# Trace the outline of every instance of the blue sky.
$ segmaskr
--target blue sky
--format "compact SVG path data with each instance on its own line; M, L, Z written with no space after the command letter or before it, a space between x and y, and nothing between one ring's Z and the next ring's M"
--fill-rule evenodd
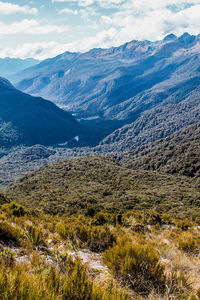
M79 51L83 52L95 47L107 48L113 46L117 46L134 39L143 40L147 39L153 41L161 39L169 33L180 35L186 31L192 34L200 34L200 0L189 1L175 0L70 0L34 0L30 1L26 0L0 0L0 57L17 57L24 58L33 57L39 59L49 58L66 51Z

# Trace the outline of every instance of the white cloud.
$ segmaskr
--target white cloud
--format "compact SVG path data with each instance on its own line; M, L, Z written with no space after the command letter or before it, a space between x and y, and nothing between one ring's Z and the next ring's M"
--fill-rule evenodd
M50 42L48 43L26 43L22 45L20 45L14 48L9 47L3 48L5 49L0 50L0 57L3 58L7 57L16 58L21 58L23 59L33 57L37 59L44 59L48 57L52 57L56 55L57 54L55 50L55 49L58 45L58 44L54 42Z
M129 9L142 10L140 11L153 10L163 8L171 5L172 6L178 6L182 9L187 6L190 5L195 5L200 3L200 1L198 0L188 0L190 1L182 0L162 0L164 1L159 0L155 0L151 1L147 0L52 0L52 3L59 2L72 3L76 3L77 5L86 7L90 5L94 5L94 4L104 8L109 8L118 6Z
M92 48L99 47L100 43L103 48L107 47L111 47L113 44L113 38L117 37L117 32L114 28L110 28L109 30L101 32L95 36L82 39L81 41L78 40L70 43L66 43L62 44L54 42L38 43L26 43L15 48L7 47L1 50L0 51L0 57L4 58L7 57L19 57L24 59L26 58L33 57L37 59L43 59L53 57L57 55L66 51L77 52L77 51L82 52L86 52Z
M79 11L78 13L78 10L74 10L67 8L63 8L65 9L58 10L59 14L69 14L78 15Z
M87 7L91 5L96 4L100 6L101 7L106 8L110 8L123 3L126 0L52 0L53 3L58 2L75 3L79 5L80 6Z
M140 16L136 17L130 13L128 14L126 10L122 10L110 16L102 16L102 22L108 26L108 29L101 31L95 35L86 37L67 43L50 42L44 43L27 43L14 48L10 48L8 47L0 51L0 57L4 57L8 56L13 57L19 57L23 58L34 57L38 59L43 59L57 55L66 51L77 52L75 51L85 52L93 48L108 48L114 46L118 46L128 41L135 39L142 40L146 39L151 40L157 40L172 32L178 35L180 35L187 31L192 34L199 34L200 30L200 24L199 20L200 12L200 4L199 4L175 13L167 8L158 8L160 9L150 11L149 14L144 14L141 18ZM43 27L34 21L30 22L26 20L17 25L15 24L8 28L3 28L0 22L0 34L5 33L6 29L9 33L24 32L28 32L33 33L37 32L41 34L46 32L55 31L59 32L66 29L49 25L43 26Z
M31 14L37 14L37 12L38 12L36 8L30 8L30 7L26 5L27 6L20 6L16 4L9 3L0 1L0 14L9 15L18 13Z
M70 43L65 40L61 43L56 33L67 32L69 28L63 25L59 26L48 24L43 24L37 20L24 20L20 22L15 22L8 25L0 22L0 37L6 35L25 33L42 35L52 32L51 39L49 42L49 36L44 39L45 43L37 43L37 37L29 38L29 41L33 40L35 42L17 46L13 49L9 46L0 51L0 56L5 57L5 56L20 57L33 57L42 59L53 56L66 51L79 51L83 52L95 47L107 48L113 46L118 46L128 41L136 39L141 41L146 39L154 41L161 39L169 33L173 33L179 35L187 31L191 34L200 34L200 24L199 20L200 12L200 0L155 0L151 1L147 0L52 0L52 2L63 2L62 7L58 12L65 14L77 15L81 18L74 18L76 22L70 25L70 32L68 38L73 39ZM115 7L111 12L99 8L110 8ZM79 8L68 5L75 3L82 7ZM80 19L84 21L84 23Z
M176 0L172 1L170 0L166 0L167 6L163 5L162 1L155 0L152 5L148 5L147 1L143 0L135 0L124 5L122 10L115 13L109 16L102 16L102 22L104 25L111 26L118 28L119 32L119 39L123 42L133 39L145 40L144 39L154 40L162 39L166 35L172 32L175 34L180 35L187 31L192 34L196 34L200 33L200 24L199 20L200 12L200 0L199 3L187 8L178 11L167 8L172 2L181 5L182 1ZM145 3L147 4L145 7ZM142 8L142 4L144 8Z
M59 33L65 32L69 30L69 28L65 26L47 25L49 24L44 25L38 24L40 23L36 20L32 19L25 19L25 20L18 22L7 24L0 22L0 36L8 35L23 34L29 34L36 35L47 34L52 32Z
M59 2L65 2L72 3L76 3L81 6L85 6L85 7L90 5L93 4L94 4L95 0L52 0L52 3Z

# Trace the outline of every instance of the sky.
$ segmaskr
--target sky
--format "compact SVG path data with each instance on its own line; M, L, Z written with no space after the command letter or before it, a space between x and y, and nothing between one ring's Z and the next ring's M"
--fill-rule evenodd
M168 34L173 33L179 36L185 32L196 35L200 33L200 0L187 1L177 0L68 0L34 0L30 1L26 0L0 0L0 57L35 58L40 60L55 56L66 51L75 52L85 52L93 48L108 48L114 46L118 46L132 40L149 40L153 41L162 39Z

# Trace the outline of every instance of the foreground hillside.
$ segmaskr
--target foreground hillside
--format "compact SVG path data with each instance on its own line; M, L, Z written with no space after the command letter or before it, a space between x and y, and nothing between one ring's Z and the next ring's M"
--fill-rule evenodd
M160 174L156 172L148 171L136 171L128 169L119 165L110 158L102 157L83 157L85 158L74 159L61 163L44 167L37 171L27 175L10 186L5 190L6 194L10 196L16 201L31 208L40 208L47 212L54 213L81 213L88 214L100 211L113 212L123 212L132 209L140 210L144 211L153 208L161 212L166 211L170 212L175 215L185 216L194 215L199 215L199 203L200 191L195 180L190 179L186 177L177 177L170 175Z
M164 173L179 174L191 177L200 177L200 123L196 124L188 127L176 132L164 139L159 140L159 141L141 146L137 148L133 151L126 154L119 155L121 163L125 166L138 170L142 169L147 170L155 170Z
M63 143L77 135L81 130L77 121L69 114L59 108L54 104L41 98L37 98L23 93L14 88L6 79L0 78L0 147L7 147L7 148L25 144L30 146L36 144L49 145L63 142Z
M199 272L200 264L199 256L200 242L199 218L192 222L179 220L166 214L160 214L153 211L144 212L130 211L120 215L99 212L92 217L76 216L51 216L35 209L30 210L13 202L2 204L7 201L1 194L0 204L0 300L21 299L54 300L129 300L133 299L140 300L178 299L183 300L187 299L198 300L200 296L200 276Z

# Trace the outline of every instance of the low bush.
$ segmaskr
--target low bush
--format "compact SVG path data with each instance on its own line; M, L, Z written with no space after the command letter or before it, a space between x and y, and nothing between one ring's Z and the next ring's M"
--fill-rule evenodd
M1 249L0 252L0 260L3 261L6 266L11 266L14 262L15 252L11 251L13 250L5 249Z
M5 204L3 203L8 203L9 202L7 198L2 194L0 192L0 205Z
M32 226L28 226L27 229L27 237L29 241L32 245L34 248L39 249L42 247L46 247L46 245L42 229L39 227Z
M80 218L80 217L71 221L73 220L66 220L64 224L62 223L57 224L56 229L59 234L60 234L62 238L66 238L73 242L76 246L83 248L87 248L95 252L99 252L103 251L109 247L112 246L114 241L116 241L115 235L108 225L98 226L92 226L84 217Z
M98 212L95 216L94 216L92 221L94 225L98 225L111 224L115 225L116 223L116 219L114 215L109 213Z
M10 202L12 203L7 203L2 205L1 207L1 211L5 213L6 215L11 216L20 217L24 216L27 212L24 206L21 205L14 202Z
M164 290L165 279L164 272L164 268L160 265L159 260L159 256L150 243L142 244L138 242L133 243L133 241L126 237L117 240L117 242L113 247L105 251L104 256L104 261L108 267L112 269L115 275L119 278L126 284L130 285L136 292L141 293L148 294L154 289L158 291Z
M21 299L53 300L115 300L113 299L122 300L130 300L131 298L121 289L117 288L117 286L110 284L106 287L101 288L92 281L89 277L86 267L81 264L80 260L76 259L68 258L65 263L65 268L60 269L60 265L49 265L39 257L36 258L31 261L31 266L24 264L15 264L11 266L5 264L5 259L0 257L0 265L1 269L0 276L0 300Z
M187 231L192 224L191 223L189 220L177 220L176 223L177 227L184 231Z
M184 233L180 235L178 241L178 248L183 251L189 254L196 254L200 253L200 240L199 240L189 233Z
M10 210L11 210L13 215L17 217L20 217L25 215L26 214L26 210L25 210L24 206L17 204L13 202L12 201L9 205Z
M16 245L20 245L23 237L24 237L24 233L22 229L16 226L14 226L4 221L2 222L0 222L0 241L1 241L6 244L14 243Z

